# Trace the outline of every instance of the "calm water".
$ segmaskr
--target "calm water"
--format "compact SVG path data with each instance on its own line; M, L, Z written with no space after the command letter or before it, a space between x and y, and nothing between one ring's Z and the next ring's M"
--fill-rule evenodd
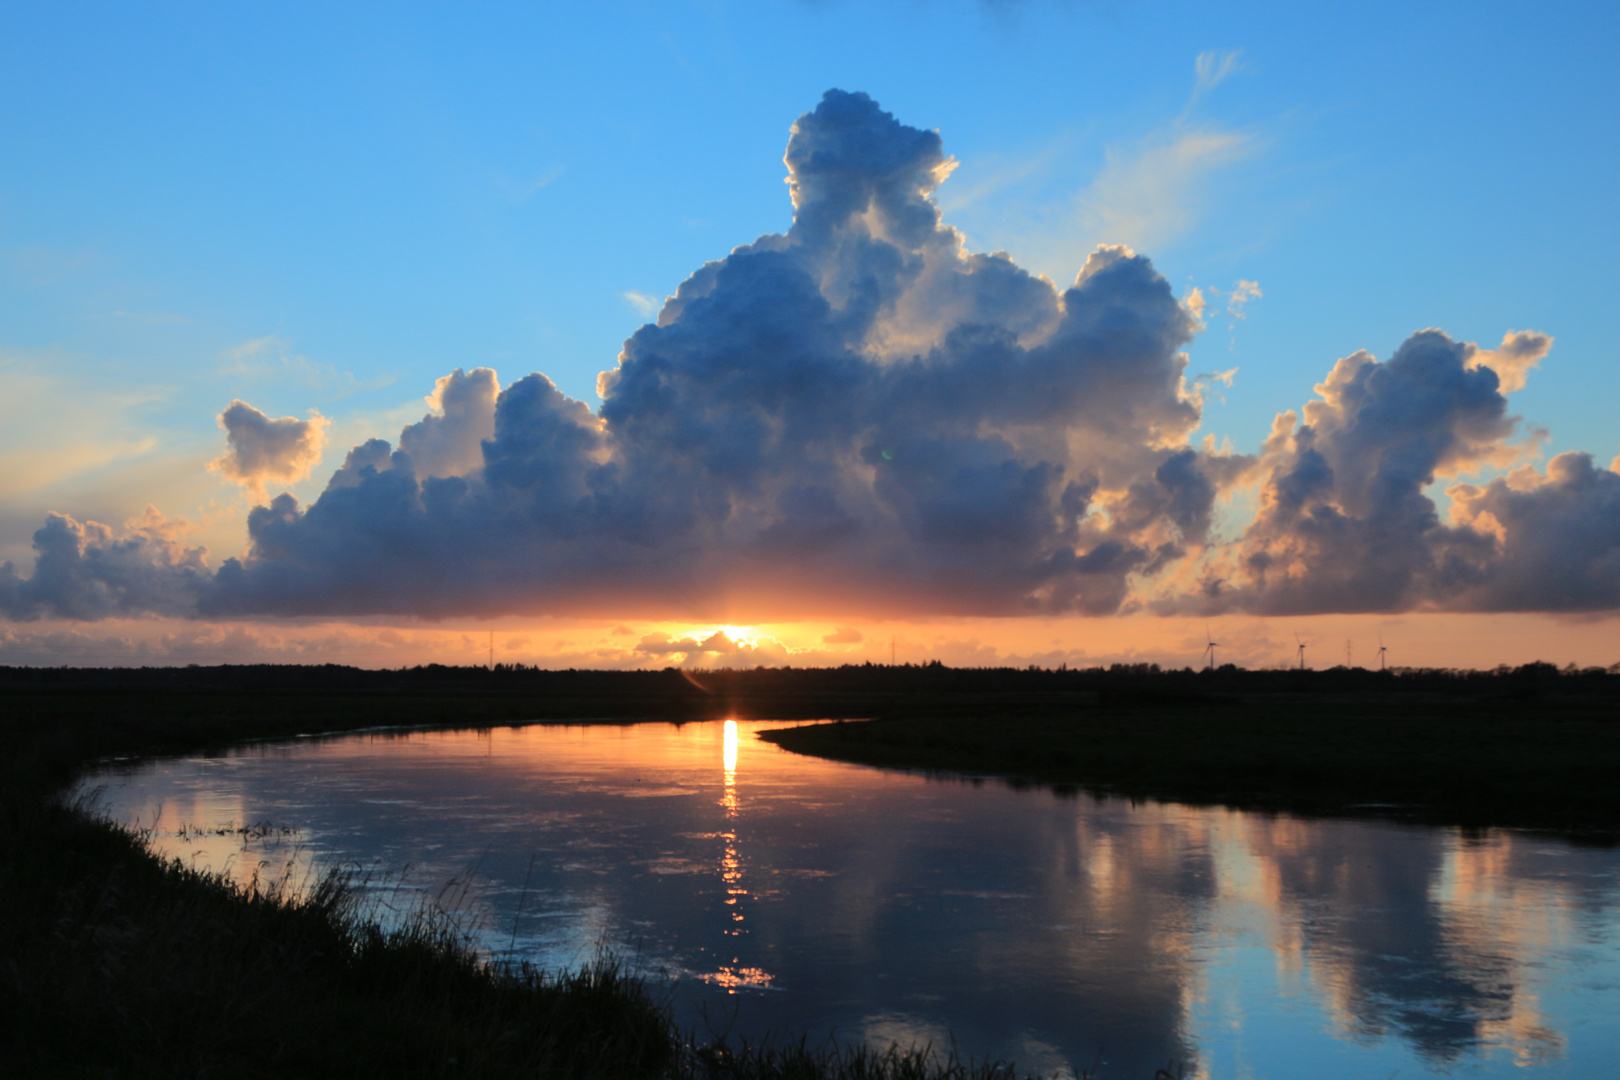
M776 1028L887 1044L931 1041L1052 1074L1144 1079L1172 1060L1206 1077L1620 1076L1620 853L1502 831L1467 838L1454 831L1355 821L1317 821L932 779L793 756L753 738L769 722L717 723L370 735L249 748L225 756L161 761L89 780L113 817L152 828L157 849L241 877L303 876L311 865L352 864L371 872L378 900L400 905L421 894L442 896L492 955L516 954L553 967L589 960L600 943L676 980L678 1018L751 1036ZM213 832L269 823L247 835Z

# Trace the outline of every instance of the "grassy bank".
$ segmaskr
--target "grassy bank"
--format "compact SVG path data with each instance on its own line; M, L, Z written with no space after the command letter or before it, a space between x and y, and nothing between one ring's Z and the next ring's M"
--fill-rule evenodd
M108 703L72 697L55 710L8 700L0 818L0 1044L10 1076L623 1076L656 1075L670 1063L676 1047L665 1015L637 981L608 963L556 978L525 970L497 970L477 961L446 924L425 915L390 932L369 923L340 878L329 879L307 896L282 895L272 884L246 891L148 855L137 837L57 802L53 794L76 768L100 756L220 745L229 740L344 726L285 717L261 725L199 709L167 729L157 702Z
M0 698L0 907L0 1056L9 1077L660 1077L717 1080L862 1077L874 1080L1012 1080L1010 1066L961 1062L939 1055L803 1044L786 1038L760 1047L696 1042L673 1028L660 994L609 960L556 976L481 963L449 923L426 912L390 931L370 922L340 877L306 894L285 893L269 882L247 891L147 854L138 837L59 802L55 795L83 767L110 756L206 751L245 741L402 723L473 727L551 716L701 716L724 710L706 695L663 697L641 691L582 698L546 694L298 685L244 688L235 676L210 681L207 672L167 687L115 680L34 679L25 672Z
M903 715L766 732L762 737L794 752L883 766L1004 777L1010 780L1194 802L1336 814L1371 814L1466 826L1516 826L1555 831L1577 838L1610 844L1620 837L1620 711L1606 695L1261 694L1226 696L1104 696L1045 712Z

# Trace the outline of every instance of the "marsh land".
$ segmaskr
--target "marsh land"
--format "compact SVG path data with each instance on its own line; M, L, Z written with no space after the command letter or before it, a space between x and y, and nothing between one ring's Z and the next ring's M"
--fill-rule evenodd
M426 668L380 673L333 667L258 667L132 670L0 669L0 733L7 741L0 806L0 1046L22 1074L231 1075L777 1075L795 1059L814 1076L872 1065L875 1075L944 1075L951 1066L894 1057L885 1065L785 1047L771 1057L696 1044L672 1029L652 990L607 963L562 977L487 966L430 913L397 931L371 926L338 880L309 896L278 895L272 882L253 894L149 857L134 836L59 803L56 796L83 768L105 757L207 752L250 740L345 732L376 726L495 727L535 722L743 717L834 721L768 735L786 749L873 764L1140 796L1322 813L1392 815L1469 828L1510 824L1606 844L1620 834L1620 675L1537 666L1498 672L1165 672L1137 667L1095 671L986 671L923 667L624 673Z

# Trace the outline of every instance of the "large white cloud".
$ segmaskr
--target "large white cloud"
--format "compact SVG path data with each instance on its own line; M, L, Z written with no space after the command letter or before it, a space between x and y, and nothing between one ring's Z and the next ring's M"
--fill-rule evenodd
M970 254L931 198L952 167L937 133L903 126L864 95L833 91L794 124L786 153L794 223L697 270L625 345L595 413L535 373L502 388L487 368L441 378L429 414L392 444L377 438L354 448L311 506L284 494L250 513L251 550L212 574L146 542L90 533L64 519L41 530L35 576L0 570L0 609L15 615L94 612L80 597L93 584L108 610L188 610L208 615L584 613L745 621L811 616L1112 612L1150 600L1166 610L1360 611L1442 606L1613 607L1617 571L1599 532L1580 552L1587 589L1552 588L1525 565L1558 566L1558 537L1539 526L1554 511L1573 521L1604 503L1614 474L1564 463L1533 489L1460 492L1458 519L1443 525L1423 489L1436 478L1512 457L1516 427L1502 395L1545 355L1551 339L1526 330L1489 352L1425 330L1383 364L1362 353L1338 363L1300 419L1288 415L1258 459L1191 446L1201 402L1184 378L1185 346L1201 326L1146 259L1118 246L1097 249L1065 290L1022 270L1004 254ZM1211 524L1221 491L1258 480L1264 493L1257 521L1232 545L1214 542ZM143 559L172 594L160 602L146 583L113 581L109 568Z

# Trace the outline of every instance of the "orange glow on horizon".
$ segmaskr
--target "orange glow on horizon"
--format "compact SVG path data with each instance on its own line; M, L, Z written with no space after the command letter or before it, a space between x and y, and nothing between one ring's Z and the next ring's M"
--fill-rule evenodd
M1306 644L1306 667L1323 669L1347 663L1376 669L1384 645L1389 667L1489 668L1537 661L1603 667L1620 664L1620 617L1427 613L1398 615L1324 615L1282 618L1239 616L1172 618L1149 615L809 621L733 624L512 616L451 624L427 622L209 623L177 619L111 619L91 625L57 620L0 628L0 664L27 666L126 666L253 663L340 664L393 669L423 664L484 665L493 633L495 662L555 669L708 669L891 663L908 664L942 663L954 667L1090 667L1153 662L1167 668L1202 667L1209 636L1220 643L1217 661L1255 670L1295 665L1298 635Z

